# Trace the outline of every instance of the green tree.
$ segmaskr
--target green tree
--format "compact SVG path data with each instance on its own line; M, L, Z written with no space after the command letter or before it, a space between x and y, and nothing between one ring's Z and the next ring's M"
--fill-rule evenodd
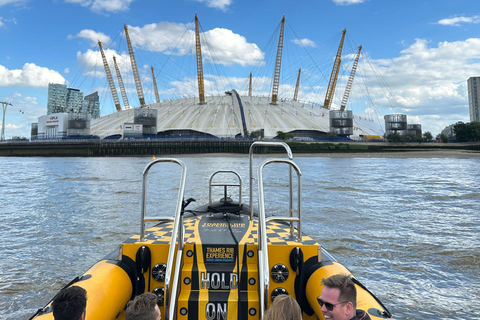
M438 135L437 135L436 139L439 140L440 140L444 143L448 143L449 141L449 137L446 135L442 133Z
M460 122L456 124L455 124L453 128L458 142L480 141L480 122L460 123Z
M391 133L386 136L387 141L392 142L403 142L405 141L405 137L404 136L399 134L395 132L393 133Z
M419 142L423 141L422 140L420 136L420 141L419 141L418 137L414 134L409 134L404 136L404 141L414 142L413 141Z
M424 134L423 132L423 137L425 140L426 141L432 140L433 136L431 132L427 131Z
M294 135L293 133L286 133L282 131L277 131L277 136L274 138L281 140L286 140L291 139L295 136Z
M249 136L251 137L249 138L256 139L254 138L259 139L263 139L264 137L264 129L258 129L260 130L252 131Z

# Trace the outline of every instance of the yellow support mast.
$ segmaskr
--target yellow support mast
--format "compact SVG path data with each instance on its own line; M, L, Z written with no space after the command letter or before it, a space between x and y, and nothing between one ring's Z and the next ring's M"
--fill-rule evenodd
M358 64L359 59L362 48L360 44L356 58L353 65L351 73L348 80L344 95L341 103L341 107L340 110L343 111L345 110L349 95L353 82L356 71Z
M276 59L275 68L274 78L272 92L272 97L271 104L277 104L278 94L280 76L281 64L283 47L284 29L285 17L284 15L281 21L281 26L279 39Z
M297 101L298 95L299 85L300 81L301 69L299 69L296 85L294 94L293 101Z
M198 84L199 98L199 104L205 104L204 79L203 74L202 54L201 51L201 46L199 28L199 23L196 12L195 14L195 31L196 49L197 71Z
M116 89L114 84L112 75L106 58L100 41L98 41L98 43L100 50L105 70L109 84L114 102L117 111L121 111L121 108L120 103Z
M119 68L116 61L116 57L114 55L113 57L114 65L116 72L119 85L122 97L124 104L124 109L128 109L129 107L128 97L127 97L123 81Z
M126 37L132 68L132 70L139 100L140 104L142 107L146 105L145 102L143 90L141 82L137 65L130 39L127 26L124 24L125 35Z
M329 82L327 89L326 95L325 96L324 107L328 109L330 109L338 77L338 75L341 63L341 57L346 30L345 28L342 33L342 37L340 43L336 56L336 57Z
M156 103L160 103L160 99L158 89L154 72L154 69L152 65L151 68L152 76L152 80L154 87L154 91L156 99Z

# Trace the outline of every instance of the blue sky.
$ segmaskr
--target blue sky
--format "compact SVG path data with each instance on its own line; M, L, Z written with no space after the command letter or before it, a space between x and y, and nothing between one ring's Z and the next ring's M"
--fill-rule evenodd
M286 19L281 85L278 97L290 98L298 68L303 68L299 99L323 104L324 94L342 30L347 29L340 76L333 109L340 103L356 49L361 43L363 50L348 106L357 114L365 114L383 121L383 114L407 112L409 123L421 123L424 130L437 134L446 126L459 121L469 122L466 80L472 76L480 76L480 2L476 0L275 0L141 0L65 0L45 1L23 0L0 0L0 101L10 102L6 115L5 135L7 139L16 136L30 137L30 124L46 113L48 83L63 83L82 90L86 95L99 90L102 116L115 111L96 41L101 40L110 63L112 55L116 55L124 80L130 105L138 106L123 30L123 24L128 25L141 75L147 102L154 102L150 66L154 67L161 100L196 95L195 70L192 23L196 12L200 20L202 35L208 45L203 47L207 96L231 89L245 91L249 72L253 73L256 95L269 95L278 38L278 26L284 14ZM307 62L299 57L312 59ZM118 96L122 99L117 85Z

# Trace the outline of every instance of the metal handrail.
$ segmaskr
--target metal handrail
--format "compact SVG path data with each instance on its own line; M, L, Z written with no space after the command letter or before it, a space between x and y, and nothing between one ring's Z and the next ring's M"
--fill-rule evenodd
M228 170L223 171L223 169L212 174L209 181L209 205L212 205L212 186L222 186L225 188L224 191L224 195L226 199L226 188L228 186L236 187L239 187L239 205L243 204L242 203L242 180L240 176L237 172ZM219 174L220 173L232 173L237 176L238 180L238 184L223 184L225 183L212 184L213 179L215 175Z
M178 291L178 284L179 272L181 269L181 260L183 256L184 237L183 234L183 224L182 205L184 196L186 172L186 165L180 160L172 158L165 158L163 159L157 159L148 164L144 170L143 175L142 198L142 216L140 241L145 241L145 221L174 221L173 226L169 250L165 278L165 290L164 294L165 306L165 320L174 319L175 313L176 298ZM164 162L176 163L182 167L182 172L174 219L170 217L145 217L146 203L147 175L152 166L158 163L166 163ZM172 292L170 297L170 287L173 262L175 254L177 254L176 267L173 278ZM178 238L178 244L177 251L175 251L177 236Z
M294 228L293 223L296 222L298 223L297 231L298 229L296 240L297 242L301 242L302 238L301 237L301 217L282 217L277 216L273 217L269 217L265 219L267 223L272 221L289 222L291 228L290 231L290 238L293 239L294 237L294 231L292 232L292 228L294 230Z
M259 276L260 281L259 285L260 319L262 319L265 310L268 303L269 281L270 277L269 272L269 268L268 251L266 231L266 224L264 199L262 170L267 164L276 163L284 163L288 164L291 170L294 169L297 175L298 193L297 197L298 203L298 217L281 217L269 218L268 221L277 220L289 221L290 223L291 231L293 228L293 223L297 221L297 241L301 241L301 172L298 166L291 160L279 159L274 159L270 160L267 160L261 163L258 169L258 180L259 204L258 237ZM290 175L290 189L293 190L292 179Z
M279 146L284 147L287 153L288 158L293 161L293 154L290 148L287 143L283 142L272 142L256 141L251 144L249 151L249 198L250 216L250 220L254 219L253 218L253 179L254 181L253 172L253 151L256 146ZM292 175L292 171L290 169L290 214L293 215L293 206L292 201L293 203Z

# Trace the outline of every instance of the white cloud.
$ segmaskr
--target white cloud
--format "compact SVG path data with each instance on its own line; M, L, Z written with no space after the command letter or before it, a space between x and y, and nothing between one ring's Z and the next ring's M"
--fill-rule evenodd
M91 41L91 46L95 46L97 45L99 40L104 46L106 45L110 45L111 41L110 37L101 32L97 32L93 30L89 29L83 29L85 30L81 30L78 34L74 35L68 35L67 39L83 38L87 39Z
M232 3L232 0L193 0L199 2L204 3L209 7L219 9L225 12Z
M442 19L437 22L438 24L443 25L455 26L459 26L464 23L471 23L476 24L480 23L480 16L476 15L477 16L467 17L461 16L450 18Z
M82 6L90 8L93 12L100 13L115 13L129 11L130 5L134 0L65 0L65 2L70 3L78 4Z
M188 30L189 25L166 22L160 22L145 25L144 27L136 27L128 26L129 35L133 46L143 48L141 49L152 51L163 52L167 54L184 55L194 53L194 47L192 44L194 37L194 33L192 30Z
M252 65L263 65L264 53L260 50L256 44L248 43L245 37L234 33L230 30L222 28L215 28L215 29L205 32L204 35L209 44L209 49L214 53L214 57L210 52L205 52L206 56L204 57L210 60L214 60L219 63L225 65L240 64L241 66Z
M334 3L338 5L344 5L359 4L365 2L365 0L333 0Z
M26 2L26 0L0 0L0 7L3 6L10 4L20 5Z
M77 64L84 66L88 73L87 75L100 78L105 77L105 71L101 54L98 50L96 51L89 49L84 53L77 52ZM104 53L113 76L115 73L113 62L113 56L115 56L118 65L120 70L131 69L130 56L126 53L119 53L114 50L109 49L105 49Z
M217 28L204 32L201 36L203 42L202 53L204 59L226 65L239 64L243 66L248 65L263 65L264 53L260 50L256 44L248 43L245 37L234 33L230 30L222 28ZM146 50L162 52L166 54L183 55L190 54L194 54L195 50L194 45L194 30L188 30L189 25L179 24L167 22L161 22L156 24L149 24L142 27L129 27L129 34L133 45ZM208 43L208 47L204 45L206 40Z
M11 23L16 24L16 20L15 18L7 19L4 18L0 16L0 27L4 27L5 25L5 23ZM0 5L1 7L1 3Z
M61 74L56 71L43 67L38 66L32 63L26 63L20 71L20 69L10 70L0 64L0 86L38 87L48 87L48 83L65 83L65 78Z
M69 74L70 73L70 69L69 68L65 68L64 71L65 74Z
M309 47L314 47L316 46L315 42L309 39L305 38L303 39L296 39L292 40L293 42L294 43L301 46L306 47L311 46Z
M449 42L441 42L436 46L429 46L427 41L423 39L416 39L414 43L400 53L400 56L392 59L385 59L370 61L376 70L365 68L362 75L367 78L369 92L373 99L375 106L382 108L383 114L398 112L406 112L410 119L417 119L425 130L438 133L446 126L459 121L469 121L468 102L466 82L469 77L480 74L480 38L471 38L463 41ZM377 74L381 74L381 82L386 83L388 88L383 84L378 82Z

